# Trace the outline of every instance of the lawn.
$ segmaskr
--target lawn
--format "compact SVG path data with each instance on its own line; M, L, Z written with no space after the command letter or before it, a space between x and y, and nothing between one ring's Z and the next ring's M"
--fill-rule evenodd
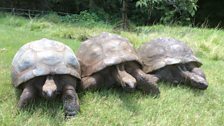
M165 26L161 25L138 27L128 32L113 28L113 25L107 24L102 22L98 23L85 25L85 23L66 23L58 22L56 18L27 19L20 17L1 14L0 17L0 126L52 126L63 125L67 126L74 125L78 125L82 126L86 125L93 126L115 125L164 126L219 126L224 125L224 62L224 31L216 29L198 28L175 26ZM203 63L202 67L206 73L209 86L207 90L203 91L196 90L183 85L173 86L167 83L159 83L161 94L159 98L154 98L151 96L144 95L137 91L133 93L128 93L118 89L103 90L94 92L79 92L81 111L75 118L68 120L64 120L62 104L59 98L54 101L46 101L41 99L30 105L24 111L19 111L16 107L18 99L15 91L11 83L10 72L11 62L14 55L19 48L24 44L31 41L39 39L43 37L60 41L70 46L75 52L83 40L104 31L113 32L129 39L134 45L137 48L144 42L160 37L173 37L181 40L187 43L194 51L196 55L200 58Z

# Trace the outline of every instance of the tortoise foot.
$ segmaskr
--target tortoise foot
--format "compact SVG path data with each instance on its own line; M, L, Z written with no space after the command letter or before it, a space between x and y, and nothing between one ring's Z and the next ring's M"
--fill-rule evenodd
M28 85L23 89L23 91L21 95L18 103L17 106L19 109L22 109L26 107L28 103L34 99L34 95L35 95L33 87L32 87Z
M64 92L63 98L64 108L65 114L65 118L67 118L74 117L80 110L80 108L78 100L78 96L73 87L68 85L69 86L64 87L67 89Z
M160 91L158 85L156 83L158 79L155 77L151 75L146 75L144 76L143 76L140 78L138 80L137 88L142 91L143 91L143 93L155 95L159 95L160 93Z

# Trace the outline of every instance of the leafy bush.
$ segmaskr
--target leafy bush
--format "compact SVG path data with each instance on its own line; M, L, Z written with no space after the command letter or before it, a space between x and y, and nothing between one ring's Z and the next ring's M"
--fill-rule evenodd
M64 16L62 19L62 22L77 23L85 23L85 25L89 26L95 24L100 21L100 19L97 15L96 13L90 12L89 12L85 10L85 11L80 12L80 14L76 14Z
M182 24L190 24L191 20L192 17L194 16L197 9L197 4L196 6L197 0L139 0L136 2L136 6L140 8L143 14L147 16L145 17L150 20L157 20L157 19L162 23L167 24L177 22L175 23ZM154 18L156 19L151 19Z

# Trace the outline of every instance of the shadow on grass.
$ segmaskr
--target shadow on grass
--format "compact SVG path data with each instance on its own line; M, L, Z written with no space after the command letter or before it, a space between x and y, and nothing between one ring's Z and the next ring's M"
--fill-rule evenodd
M27 105L24 109L20 110L18 108L18 111L16 115L18 116L22 114L28 115L28 117L38 116L39 115L43 115L42 118L46 117L49 120L55 120L55 118L57 119L56 122L61 122L65 121L63 110L63 103L61 98L60 95L58 97L52 100L47 100L41 97L38 97ZM117 87L112 87L114 88L103 88L98 90L94 90L89 91L92 92L97 93L97 95L103 98L109 99L110 96L115 96L116 99L120 99L118 100L123 102L121 107L126 110L131 112L135 113L140 110L139 109L137 102L139 99L139 97L147 97L149 96L145 95L138 91L131 92L127 92L125 91L121 88ZM79 99L81 101L88 91L83 91L78 93ZM21 94L21 90L15 89L18 103L20 95ZM82 112L82 104L80 104L81 110L81 114Z
M120 87L114 87L110 88L103 88L96 90L80 91L78 94L80 102L84 96L85 96L87 92L93 92L103 98L109 99L110 96L115 96L116 99L120 99L118 100L123 102L121 107L133 113L138 113L139 109L139 105L138 103L139 99L149 98L151 100L159 99L159 97L155 97L151 95L148 95L144 94L138 90L136 90L132 92L128 92L123 89ZM24 110L27 114L31 116L37 112L38 112L38 114L44 115L50 119L51 120L55 120L55 118L57 118L57 122L61 122L64 121L63 104L60 94L57 98L50 101L43 98L38 98L27 106ZM175 84L164 82L157 83L162 90L162 91L166 91L174 88L182 90L183 88L183 92L190 92L194 94L195 97L204 95L204 91L192 88L186 85L180 84ZM17 89L16 88L17 100L18 100L21 93L21 91ZM82 111L82 105L80 105L81 109Z
M187 90L192 93L195 95L193 96L200 96L204 95L205 90L198 89L190 86L186 84L181 83L177 84L166 82L160 82L158 83L159 87L164 87L166 89L179 88Z
M79 94L80 99L85 96L88 92L94 93L103 98L110 99L110 96L116 97L114 98L119 100L117 101L122 101L122 103L121 107L127 110L128 111L135 113L139 111L139 107L138 100L141 98L149 98L153 100L155 97L151 95L143 94L141 91L137 90L130 92L125 91L122 87L114 86L116 87L107 88L103 88L95 90L92 90L84 91L80 93Z

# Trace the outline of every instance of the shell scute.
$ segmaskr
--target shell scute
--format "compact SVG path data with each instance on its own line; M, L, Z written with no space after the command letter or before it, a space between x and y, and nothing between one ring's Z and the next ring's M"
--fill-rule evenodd
M68 74L80 79L80 66L78 61L73 51L67 46L59 42L53 40L45 39L46 38L28 43L21 47L15 55L12 62L12 71L11 69L12 77L12 82L15 87L17 87L21 84L35 77L40 76L51 74Z

